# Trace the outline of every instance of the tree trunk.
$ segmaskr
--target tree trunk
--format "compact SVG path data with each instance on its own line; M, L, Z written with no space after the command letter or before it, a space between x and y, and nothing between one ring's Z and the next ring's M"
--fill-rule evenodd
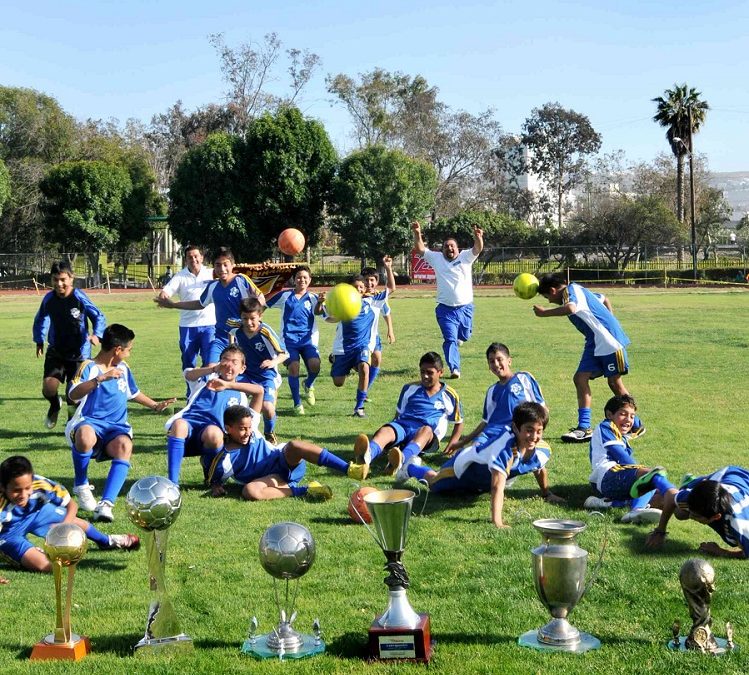
M683 188L684 176L684 154L681 153L676 156L677 161L676 182L676 212L677 218L680 223L683 223L685 215L684 208L684 192Z

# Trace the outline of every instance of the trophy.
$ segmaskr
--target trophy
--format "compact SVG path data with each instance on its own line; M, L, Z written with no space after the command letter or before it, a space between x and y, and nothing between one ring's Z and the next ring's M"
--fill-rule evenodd
M378 491L366 494L363 498L372 520L372 528L367 524L361 514L357 514L372 536L384 552L387 562L384 569L388 574L384 581L388 588L389 598L388 607L382 615L376 617L369 630L369 654L372 659L398 659L428 662L432 654L430 627L430 618L428 614L416 614L405 595L410 581L401 560L405 548L408 525L416 492L402 489Z
M134 647L135 653L141 655L165 651L180 651L192 648L192 639L181 631L176 613L166 591L165 570L168 529L177 518L181 507L181 494L177 485L165 477L149 475L133 484L126 498L126 510L132 522L146 532L144 536L150 585L153 597L147 617L145 635Z
M281 522L273 525L266 529L259 542L259 557L262 567L272 576L275 600L280 616L279 624L269 633L258 636L258 620L252 617L247 639L243 644L241 651L259 658L297 659L325 652L325 644L321 637L320 620L315 619L312 626L313 635L300 633L292 627L298 613L294 610L300 577L309 571L315 559L315 542L309 530L300 524L289 522ZM285 581L283 603L279 599L278 580ZM296 580L290 601L289 584L290 580Z
M87 539L83 529L72 523L59 523L51 526L45 538L44 549L52 565L55 586L56 602L56 621L54 633L46 636L34 646L30 658L34 660L49 660L60 659L77 661L85 657L91 650L88 637L82 636L72 633L70 622L73 582L75 567L87 550ZM62 567L68 567L67 587L64 610L62 596Z
M680 621L675 621L672 627L673 639L666 644L670 649L680 651L696 651L718 656L737 649L733 641L733 630L730 623L726 623L726 639L717 637L713 634L710 607L712 595L715 589L715 572L713 567L704 559L694 558L686 561L682 566L679 573L679 580L692 620L692 625L688 635L684 637L680 636Z
M526 632L519 639L519 645L538 649L582 653L600 647L600 641L592 635L581 632L569 623L567 617L585 592L585 577L588 552L575 544L575 537L586 528L586 524L580 521L549 519L535 520L533 524L542 536L542 544L532 550L534 582L537 594L552 616L552 620L539 629Z

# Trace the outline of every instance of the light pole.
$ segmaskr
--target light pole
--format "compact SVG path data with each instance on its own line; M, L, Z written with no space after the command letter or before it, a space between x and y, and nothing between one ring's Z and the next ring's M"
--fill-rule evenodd
M698 277L696 228L695 215L695 196L694 173L692 145L691 110L689 112L689 140L688 145L684 140L679 137L674 137L674 141L682 144L689 157L690 200L691 230L691 247L692 257L693 279L696 284Z

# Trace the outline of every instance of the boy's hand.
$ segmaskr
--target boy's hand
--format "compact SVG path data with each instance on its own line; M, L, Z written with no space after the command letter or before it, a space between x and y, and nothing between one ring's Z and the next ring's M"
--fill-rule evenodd
M37 344L36 347L36 357L38 358L43 355L44 351L44 345L42 344Z
M226 495L226 491L222 484L216 484L210 486L210 491L211 497L220 497Z
M716 543L714 542L702 542L698 548L698 552L705 553L719 557L725 557L725 550Z
M543 498L547 503L554 504L563 504L567 503L567 500L549 491Z
M419 222L417 221L413 221L411 225L412 229L415 233L421 234L421 227Z
M175 398L171 398L156 402L153 408L152 408L154 412L161 412L167 407L175 403L177 399Z
M653 530L647 537L645 543L646 548L650 550L657 550L661 548L665 540L666 536L666 532L659 530Z
M389 344L394 344L396 341L395 335L389 332L387 334L387 339Z
M385 255L382 260L383 264L386 268L391 268L392 266L393 261L391 256L387 255Z
M124 371L116 367L113 367L100 374L100 376L103 380L116 379L124 375Z
M478 226L479 225L474 225L473 228L473 232L474 236L478 239L483 239L483 233L484 235L483 229Z
M219 378L215 378L217 379L212 379L207 382L206 387L212 391L217 391L215 392L223 391L227 389L227 382Z
M260 368L264 370L273 368L276 364L274 360L271 360L267 359L260 363Z
M452 457L458 450L462 448L460 441L455 441L457 442L452 442L448 443L443 452L446 457Z
M95 346L99 346L100 345L100 341L99 337L94 334L92 334L87 337L87 339L91 344Z
M152 299L159 307L166 308L173 308L174 304L171 299L159 296Z
M539 317L543 316L546 312L547 310L541 306L539 305L534 305L533 308L534 314Z

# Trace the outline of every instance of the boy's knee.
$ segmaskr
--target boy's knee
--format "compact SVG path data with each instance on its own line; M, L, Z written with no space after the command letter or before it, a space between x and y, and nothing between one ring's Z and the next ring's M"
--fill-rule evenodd
M215 449L223 445L224 438L223 433L220 428L210 424L204 431L201 438L204 447L211 449Z
M255 501L262 500L262 494L264 490L265 486L261 484L250 483L245 485L242 491L242 496L245 500L250 501Z
M114 459L129 460L132 454L132 440L127 436L122 435L112 440L107 446L106 450L108 455Z

